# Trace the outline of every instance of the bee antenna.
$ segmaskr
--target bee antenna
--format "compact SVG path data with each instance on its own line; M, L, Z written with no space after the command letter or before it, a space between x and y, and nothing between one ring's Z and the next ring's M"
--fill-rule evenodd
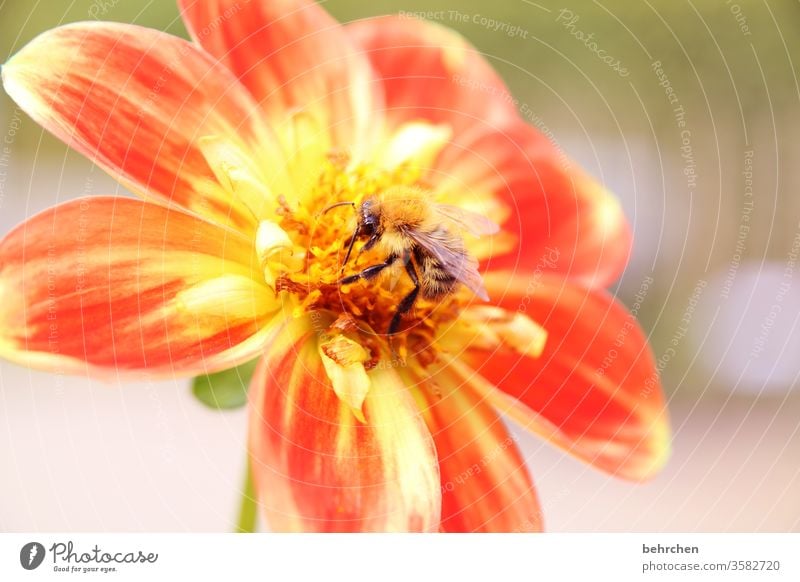
M334 208L346 205L348 205L354 208L355 208L355 203L351 201L346 201L342 202L339 202L331 205L327 207L320 212L320 215L323 215Z

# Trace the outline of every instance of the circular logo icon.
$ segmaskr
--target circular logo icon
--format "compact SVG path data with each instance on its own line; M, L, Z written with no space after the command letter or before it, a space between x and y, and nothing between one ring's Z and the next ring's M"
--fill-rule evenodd
M40 566L44 559L46 554L44 546L40 543L36 542L29 542L23 546L20 552L20 562L23 568L27 570L33 570Z

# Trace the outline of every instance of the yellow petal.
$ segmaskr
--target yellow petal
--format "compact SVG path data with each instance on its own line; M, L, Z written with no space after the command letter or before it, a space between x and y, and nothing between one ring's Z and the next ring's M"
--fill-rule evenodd
M416 167L426 169L432 166L435 159L449 141L452 133L448 125L435 125L424 122L409 122L400 127L385 147L379 156L379 161L382 166L391 169L406 163Z
M503 346L523 355L535 358L541 354L546 344L547 332L543 327L522 313L509 311L498 307L482 305L472 307L464 311L456 324L447 329L441 337L440 342L443 347L454 349L458 352L466 345L471 348L488 349L493 350Z
M269 221L262 221L259 225L256 236L256 252L264 272L265 281L274 289L275 279L281 273L293 271L302 268L303 258L302 253L296 250L288 234L276 223Z
M328 153L332 151L333 145L330 141L329 129L311 112L303 110L299 110L292 113L284 124L277 126L277 130L286 151L287 167L293 181L294 187L293 197L298 200L305 200L310 192Z
M205 315L225 318L229 323L254 318L259 318L264 315L279 310L280 304L272 291L248 277L237 275L224 275L206 281L178 293L176 300L179 307L200 317Z
M370 354L358 343L342 335L338 335L333 338L319 343L319 351L326 373L332 384L334 391L341 401L348 405L356 417L363 423L365 419L362 410L364 401L369 391L371 382L363 364L370 359Z
M256 221L262 218L272 215L277 207L277 197L270 191L265 177L252 157L240 147L228 139L218 136L204 136L198 140L198 145L209 166L220 184L229 197L237 203L243 205Z

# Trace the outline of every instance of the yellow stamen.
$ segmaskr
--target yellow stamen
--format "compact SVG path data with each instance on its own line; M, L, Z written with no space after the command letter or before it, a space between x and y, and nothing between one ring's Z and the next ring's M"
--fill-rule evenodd
M428 361L435 357L435 328L455 318L471 295L463 290L437 301L418 299L413 310L404 317L400 332L390 338L385 335L400 301L414 286L400 265L386 270L384 276L343 286L338 283L341 278L383 261L387 253L378 246L368 252L358 253L363 242L358 243L349 263L343 272L342 265L348 244L356 225L356 218L352 208L343 206L322 214L322 210L337 202L350 201L357 205L367 197L398 187L427 188L421 179L422 170L411 163L403 163L391 169L364 164L353 166L345 155L330 156L309 194L308 201L297 201L296 207L284 202L278 212L277 231L272 225L259 228L259 239L270 242L257 244L259 258L264 254L264 249L289 251L290 244L295 256L302 253L304 261L294 269L283 269L274 282L275 291L285 291L297 297L293 315L299 317L304 313L321 310L337 314L347 314L355 320L352 336L362 345L378 343L375 353L390 353L407 354Z

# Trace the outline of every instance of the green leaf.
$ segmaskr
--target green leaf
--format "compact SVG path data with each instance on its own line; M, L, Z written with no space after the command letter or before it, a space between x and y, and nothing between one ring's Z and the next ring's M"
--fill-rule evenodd
M256 359L236 367L216 373L197 377L193 380L192 391L195 397L201 402L212 409L219 410L233 409L245 406L247 399L247 390L258 360Z

